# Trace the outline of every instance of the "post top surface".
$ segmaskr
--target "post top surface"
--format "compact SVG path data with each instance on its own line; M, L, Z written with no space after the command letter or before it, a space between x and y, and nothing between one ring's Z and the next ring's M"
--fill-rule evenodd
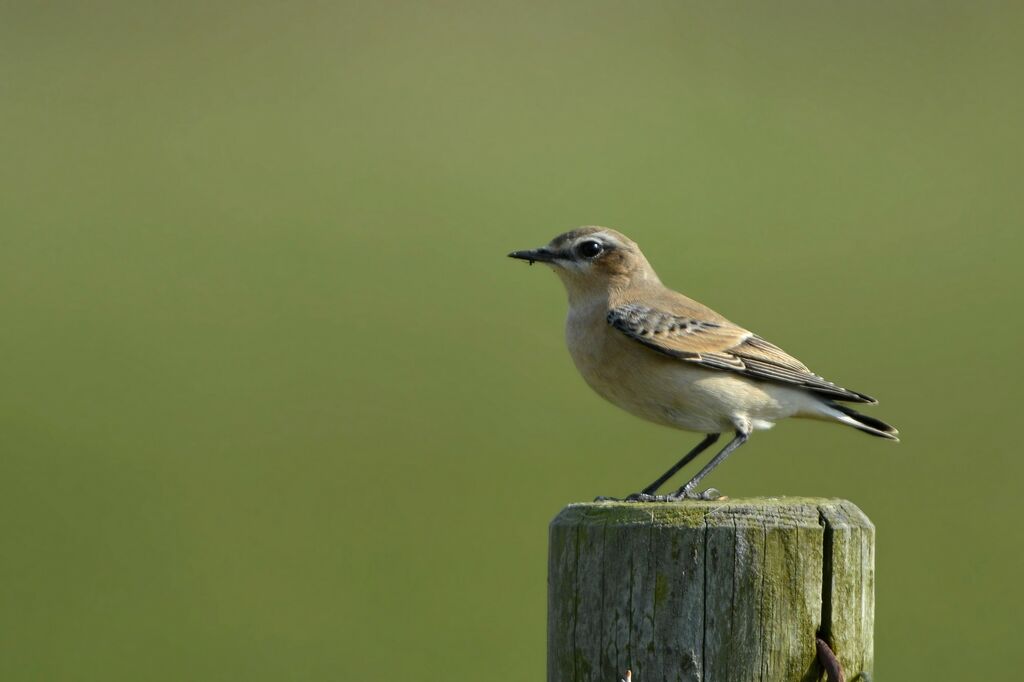
M871 521L854 503L838 498L795 497L759 497L755 498L735 498L711 501L687 500L676 502L653 502L647 503L608 501L569 504L555 517L551 524L589 524L654 525L688 527L730 525L767 525L789 527L828 525L833 528L850 527L874 528Z

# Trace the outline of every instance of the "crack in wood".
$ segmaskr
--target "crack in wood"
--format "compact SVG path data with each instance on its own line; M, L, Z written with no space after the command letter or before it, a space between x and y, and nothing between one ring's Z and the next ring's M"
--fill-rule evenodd
M836 500L785 498L663 504L600 503L568 506L552 523L549 570L549 682L607 682L631 667L638 682L700 682L820 680L822 669L817 663L815 634L824 637L850 672L870 672L872 661L874 526L853 504Z

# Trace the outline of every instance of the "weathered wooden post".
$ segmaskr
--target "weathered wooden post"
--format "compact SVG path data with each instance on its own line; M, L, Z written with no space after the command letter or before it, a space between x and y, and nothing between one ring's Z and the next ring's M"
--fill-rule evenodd
M850 501L812 498L761 498L709 502L649 503L604 502L568 505L551 523L549 545L548 682L616 682L631 668L634 682L700 681L705 682L767 681L792 682L824 679L816 653L817 634L830 644L850 681L873 670L874 528L868 518Z

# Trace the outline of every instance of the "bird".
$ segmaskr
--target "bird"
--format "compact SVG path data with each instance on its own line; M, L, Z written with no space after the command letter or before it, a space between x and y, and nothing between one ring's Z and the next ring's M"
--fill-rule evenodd
M574 364L586 383L601 397L638 418L677 429L705 434L705 438L647 487L624 498L628 501L676 501L688 499L718 499L722 495L714 488L697 493L699 483L757 431L768 429L783 418L807 418L839 423L880 438L898 442L898 430L879 419L858 412L847 404L877 404L875 398L840 386L810 371L803 363L760 336L732 322L710 308L664 285L637 244L620 232L606 227L585 226L560 234L543 247L509 252L508 257L549 266L558 275L569 297L564 337ZM667 481L728 432L733 438L683 486L665 496L656 493Z

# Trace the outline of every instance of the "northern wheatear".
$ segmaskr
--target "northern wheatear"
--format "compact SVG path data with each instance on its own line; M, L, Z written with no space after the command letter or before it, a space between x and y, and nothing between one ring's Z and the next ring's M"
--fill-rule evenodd
M771 428L777 420L790 416L840 422L875 436L897 441L896 429L876 418L858 412L840 403L877 403L872 397L836 385L811 372L806 366L777 347L698 302L664 286L636 243L615 230L599 227L584 227L556 236L546 247L510 253L509 257L547 264L558 274L568 292L569 308L565 329L567 345L575 365L589 386L605 399L636 416L671 427L708 434L703 441L649 486L627 498L634 500L669 500L716 495L694 493L699 482L749 438L753 431ZM654 496L660 486L729 430L736 436L685 485L669 496Z

